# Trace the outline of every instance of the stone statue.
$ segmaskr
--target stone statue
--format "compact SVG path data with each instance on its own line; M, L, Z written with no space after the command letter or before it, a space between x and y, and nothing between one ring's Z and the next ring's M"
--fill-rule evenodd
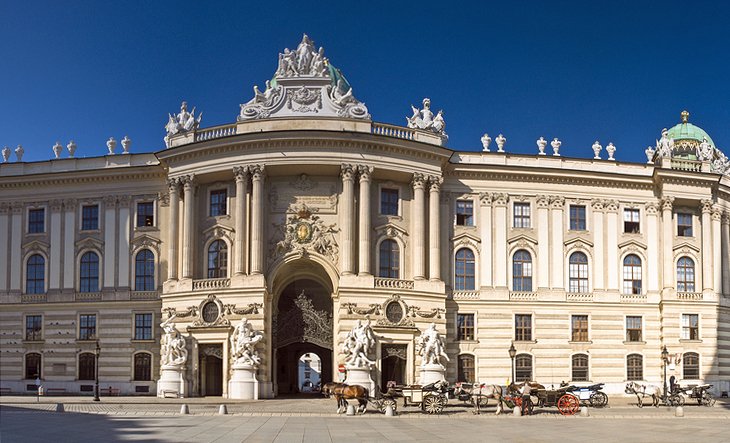
M546 155L545 151L547 144L547 139L546 141L542 135L536 142L539 151L538 155Z
M374 333L370 324L370 319L364 325L359 319L356 324L348 334L342 347L343 351L346 355L345 363L351 367L366 368L376 363L368 358L368 354L375 345L375 338Z
M614 155L617 148L616 148L612 142L608 142L610 143L606 146L606 150L608 154L608 160L615 161Z
M196 119L195 114L195 107L192 109L192 113L187 111L187 103L183 100L180 111L177 115L169 114L169 119L167 124L165 127L167 134L165 138L166 145L169 147L169 140L173 135L190 131L198 128L202 119L202 111Z
M327 69L328 61L324 55L324 50L320 46L319 51L315 51L314 43L305 33L301 42L293 52L287 48L279 56L279 64L275 76L281 78L307 76L328 77L329 73Z
M446 353L444 340L436 329L435 323L431 323L428 328L424 331L418 339L418 343L420 347L420 354L422 358L422 366L431 365L440 365L440 358L443 357L448 363L449 359Z
M21 162L24 153L24 149L21 144L16 147L15 152L17 159L18 162Z
M714 149L712 145L708 141L706 137L703 137L703 141L699 145L697 148L697 156L698 160L703 161L710 161L713 159Z
M3 162L8 162L10 158L12 150L7 146L5 146L2 151Z
M177 329L174 320L177 314L174 314L159 325L165 333L161 339L161 365L183 366L186 363L188 355L185 338L180 333Z
M336 86L331 88L330 97L332 102L339 106L343 106L349 103L356 103L357 101L352 95L352 88L345 83L343 78L339 78L337 82Z
M562 143L556 136L551 143L550 143L553 150L553 156L560 156L559 152L560 146L561 148Z
M53 145L52 149L54 153L56 159L60 159L61 154L63 150L63 148L59 141L58 141Z
M498 147L498 151L496 152L504 152L504 146L507 140L507 138L503 136L504 135L500 133L495 139L495 143L496 141Z
M489 148L490 142L491 144L492 138L487 134L489 133L485 133L480 139L483 147L483 152L490 152Z
M235 328L230 338L232 356L234 360L234 364L239 364L256 366L260 364L260 358L255 348L256 343L263 339L263 334L259 331L255 331L246 318L242 318Z
M668 138L668 131L665 127L661 132L662 136L661 139L656 141L656 150L659 157L664 157L671 158L672 152L673 147L674 149L674 139Z
M647 158L647 162L648 164L652 164L653 162L653 157L656 151L650 146L649 145L645 151L645 154Z
M600 154L601 151L603 147L602 146L598 140L596 140L592 146L592 149L594 153L594 159L601 159Z
M76 143L72 140L67 144L68 153L69 151L69 156L70 158L74 158L75 150L76 152L77 147Z
M406 117L408 127L426 130L429 130L443 136L444 134L445 122L443 118L443 112L441 111L434 117L433 113L430 109L431 103L429 98L424 98L422 103L424 107L419 111L415 106L411 105L413 113L412 117Z

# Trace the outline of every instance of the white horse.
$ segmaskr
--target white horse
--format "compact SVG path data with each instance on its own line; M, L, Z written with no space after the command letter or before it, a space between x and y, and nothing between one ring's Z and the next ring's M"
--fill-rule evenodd
M458 382L454 388L454 395L458 396L461 391L471 394L475 409L475 414L479 413L481 399L484 398L486 399L491 398L495 399L497 403L497 408L495 414L498 415L503 412L503 406L502 402L503 392L502 387L498 385L476 384L469 388Z
M634 382L629 382L626 386L625 393L630 394L636 394L638 401L638 405L640 408L644 406L642 401L643 397L652 396L652 406L659 407L660 400L662 396L662 391L660 387L652 385L642 385L638 383Z

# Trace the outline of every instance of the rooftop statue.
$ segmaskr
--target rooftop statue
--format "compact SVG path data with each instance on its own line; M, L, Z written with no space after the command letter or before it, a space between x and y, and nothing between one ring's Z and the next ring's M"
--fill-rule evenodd
M662 135L661 139L656 141L656 152L659 157L665 157L670 158L672 154L672 150L674 147L674 139L668 138L668 129L664 128L661 133Z
M714 147L708 142L707 138L703 138L703 142L698 145L697 149L697 153L696 153L698 160L703 161L712 161L714 156Z
M420 352L422 359L422 366L433 365L440 365L440 358L443 357L448 363L449 359L446 353L444 340L436 329L435 324L431 323L427 329L422 333L418 339L418 343L420 346Z
M242 318L235 328L230 338L232 356L234 360L234 364L239 364L257 366L261 361L255 348L256 344L263 339L263 334L259 331L254 330L251 324L246 318Z
M351 367L368 367L376 363L368 358L368 354L375 345L375 336L369 320L364 325L359 319L356 324L348 334L343 344L343 351L346 355L345 363Z
M303 38L296 50L292 51L287 48L279 56L279 64L276 72L275 77L280 78L306 76L315 76L320 77L329 76L329 72L327 68L328 61L324 54L324 50L321 46L318 51L315 51L315 47L311 39L305 33Z
M165 128L167 132L165 139L166 144L169 148L169 139L174 135L187 132L198 128L202 119L202 111L196 119L195 114L195 106L192 110L192 112L187 112L187 103L183 100L180 111L177 115L169 114L168 122Z
M406 117L408 127L431 131L443 136L445 136L445 122L443 118L443 112L441 109L435 117L430 108L431 103L429 98L424 98L422 103L424 107L420 110L411 104L413 115L410 117Z

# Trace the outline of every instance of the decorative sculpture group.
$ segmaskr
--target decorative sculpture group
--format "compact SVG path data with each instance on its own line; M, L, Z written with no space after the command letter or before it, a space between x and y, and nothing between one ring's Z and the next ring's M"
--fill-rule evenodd
M231 350L232 356L234 361L234 365L243 365L258 366L261 360L255 348L256 344L263 339L263 334L259 331L255 331L251 323L246 318L242 318L240 322L236 326L230 338Z
M375 344L375 337L369 319L364 325L359 319L356 324L348 334L343 344L342 349L346 356L345 362L348 367L368 368L376 362L369 359L368 356Z
M422 362L421 366L425 367L429 365L440 365L443 367L440 360L442 357L448 362L449 358L445 350L445 343L442 336L440 334L436 329L435 323L431 323L425 331L424 330L418 339L418 344L420 348L420 354L422 358Z
M161 366L183 366L187 361L188 355L185 338L178 331L174 322L176 315L172 315L171 317L161 323L160 325L164 332L164 334L161 339Z
M192 112L187 112L187 104L184 100L181 104L181 108L179 113L175 115L169 114L168 124L165 127L167 134L164 139L167 147L170 147L170 138L179 133L184 133L198 128L202 119L202 111L196 118L195 113L195 107L193 107Z
M412 105L411 106L413 113L412 117L406 117L408 127L431 131L444 137L446 137L445 128L445 122L443 116L443 111L439 110L435 116L430 109L431 103L429 98L424 98L422 102L423 106L421 110Z

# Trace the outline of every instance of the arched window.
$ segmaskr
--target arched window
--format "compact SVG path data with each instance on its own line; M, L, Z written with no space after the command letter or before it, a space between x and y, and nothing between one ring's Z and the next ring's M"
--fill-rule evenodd
M457 381L469 383L475 383L475 360L473 355L463 354L458 356L458 366Z
M696 380L700 379L699 354L694 352L688 352L684 354L682 359L683 365L683 378L690 380Z
M79 354L78 379L81 380L95 380L95 354L87 352Z
M388 239L381 242L379 248L379 276L383 278L399 278L399 249L395 240Z
M588 366L588 355L584 354L576 354L572 356L572 381L589 381Z
M151 381L151 356L149 353L141 352L134 355L134 381Z
M227 245L223 240L216 240L211 243L208 249L208 257L207 278L225 278L228 276L227 271L227 264L228 260Z
M528 354L520 354L515 357L515 382L532 381L533 377L532 374L533 373L532 356Z
M695 292L695 270L694 261L688 257L681 257L677 263L677 291L684 292Z
M45 261L44 257L38 254L34 254L28 258L26 268L26 294L40 294L45 293Z
M627 356L627 381L638 381L643 380L643 356L639 354L631 354Z
M589 291L588 286L588 260L586 255L582 252L574 252L569 259L569 292L574 293L586 293Z
M530 253L525 250L517 250L513 256L513 291L525 291L532 292L532 261Z
M35 379L41 377L41 353L29 353L25 355L25 379Z
M475 290L475 257L473 252L467 248L463 248L457 251L455 259L455 282L454 289L458 291L471 290Z
M641 259L636 255L631 254L625 257L623 261L623 294L642 294L642 278Z
M99 292L99 258L97 254L93 252L87 252L81 257L80 270L80 281L79 292Z
M142 249L137 254L135 260L135 291L151 291L155 290L155 281L154 277L155 271L155 262L154 255L149 249Z

